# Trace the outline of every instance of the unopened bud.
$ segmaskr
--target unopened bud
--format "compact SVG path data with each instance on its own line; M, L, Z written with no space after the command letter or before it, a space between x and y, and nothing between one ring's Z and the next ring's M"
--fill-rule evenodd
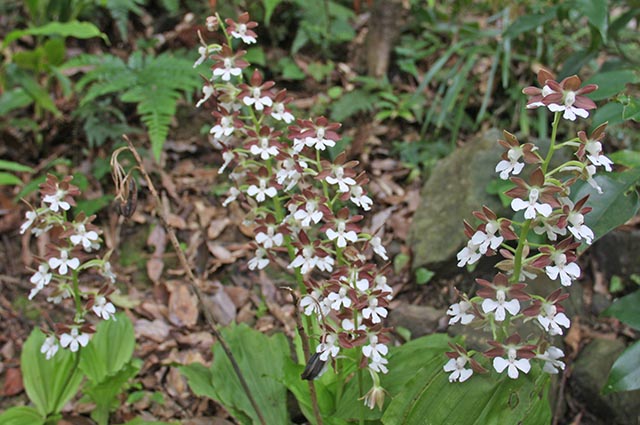
M217 30L219 26L219 22L216 16L209 16L206 18L206 22L207 30L212 32Z

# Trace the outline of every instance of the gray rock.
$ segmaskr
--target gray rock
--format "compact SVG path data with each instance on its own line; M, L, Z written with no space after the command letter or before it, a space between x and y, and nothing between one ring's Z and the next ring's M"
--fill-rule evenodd
M629 276L633 274L640 274L640 230L633 230L621 229L610 232L597 241L592 248L592 253L598 261L599 268L603 271L609 280L614 274L628 281Z
M403 327L409 330L412 338L416 338L433 333L440 329L443 326L442 319L446 317L445 310L437 309L427 306L407 304L393 310L389 314L388 324L394 328Z
M463 224L463 219L472 220L472 211L480 210L485 204L500 216L502 209L499 199L486 192L487 185L496 177L495 168L503 149L496 141L503 137L500 131L493 129L480 138L469 143L438 162L421 191L421 204L414 216L409 237L409 242L414 254L413 268L424 266L431 269L437 269L449 260L453 258L466 241Z
M640 423L640 390L602 395L601 390L606 382L612 365L625 348L625 344L618 340L594 339L580 353L574 364L573 369L569 383L574 397L582 402L589 412L598 417L603 424L618 425L631 425Z

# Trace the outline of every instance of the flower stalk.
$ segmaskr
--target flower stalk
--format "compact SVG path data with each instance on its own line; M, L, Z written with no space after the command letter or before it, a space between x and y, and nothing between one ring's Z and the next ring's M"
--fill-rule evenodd
M498 142L506 149L495 169L502 180L510 179L516 187L506 192L514 212L523 211L524 221L518 223L507 218L498 217L487 207L473 213L482 223L474 227L465 221L465 233L469 239L467 245L457 255L459 267L474 264L483 256L501 255L504 259L495 265L500 271L491 281L475 279L480 286L476 296L470 299L462 293L462 300L448 308L449 324L460 323L464 325L478 323L491 331L493 340L488 342L492 348L481 354L492 360L494 370L498 373L506 372L510 379L517 379L519 375L531 371L531 362L540 361L543 370L551 375L565 368L562 350L553 346L550 337L561 334L572 325L561 304L570 295L562 290L581 277L576 250L582 242L591 244L595 236L585 223L584 216L592 209L585 206L587 197L577 200L570 199L572 185L578 180L583 179L601 193L601 189L593 178L599 166L610 172L612 163L604 154L601 141L607 124L600 125L590 137L583 131L563 142L557 141L561 119L575 121L577 117L586 118L597 105L584 95L598 89L595 85L582 86L579 77L572 76L556 83L551 72L543 68L538 73L539 87L527 87L522 92L529 97L527 105L529 109L546 108L554 113L549 150L543 159L538 152L538 147L531 143L522 143L511 133L504 131L504 139ZM525 282L535 279L539 274L546 274L549 279L558 280L561 286L546 297L528 293ZM540 331L523 341L514 328L524 321L535 321ZM445 371L452 373L450 380L467 380L473 372L450 362L445 365ZM549 165L559 149L572 149L574 158L548 172ZM529 241L532 231L544 238L542 243ZM518 177L527 164L532 168L526 178Z

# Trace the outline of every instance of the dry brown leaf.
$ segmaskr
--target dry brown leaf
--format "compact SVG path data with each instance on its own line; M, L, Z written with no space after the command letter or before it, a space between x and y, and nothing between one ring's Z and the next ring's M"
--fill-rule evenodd
M221 324L226 325L230 324L236 317L236 307L229 295L223 290L218 290L213 296L209 296L211 312L216 321Z
M147 274L150 280L155 283L159 282L161 276L163 271L164 265L164 261L160 258L155 258L155 257L148 260L146 264Z
M224 230L230 223L230 221L226 216L224 218L212 220L208 227L207 236L209 240L213 240L217 238Z
M154 255L158 256L164 254L166 247L167 240L166 235L164 228L160 225L156 225L150 233L147 239L147 245L154 247Z
M3 387L2 392L5 397L13 396L23 391L24 389L21 372L19 368L8 368L5 373L5 378Z
M209 349L212 345L214 341L213 337L210 332L204 331L199 332L190 332L184 335L178 335L176 338L179 344L187 346L200 346Z
M176 367L171 367L167 375L166 380L166 388L168 393L171 397L184 399L190 395L188 385L186 379L179 371Z
M186 228L187 227L187 223L186 222L182 217L172 213L170 213L167 218L167 224L172 227L176 229L182 230Z
M564 339L565 343L571 348L572 357L576 358L575 357L579 351L580 343L582 339L582 331L578 316L574 316L572 321L571 326L566 335Z
M393 207L386 208L383 210L378 212L372 217L371 222L371 228L372 232L376 232L377 233L379 229L384 229L385 223L387 223L389 219L397 208L397 207L393 206Z
M186 285L182 284L177 286L171 293L169 300L169 321L177 326L193 327L197 323L198 313L199 315L197 298L191 292Z
M405 215L404 210L400 210L395 214L391 216L388 223L391 229L393 229L394 238L398 239L403 241L407 239L409 232L412 220ZM408 217L411 217L410 213Z
M169 325L163 320L157 319L153 321L154 322L144 319L140 319L136 321L134 326L135 330L136 338L143 337L150 339L157 342L161 342L165 340L169 335L170 329Z
M210 253L220 261L227 264L234 262L235 258L231 252L221 245L212 241L206 242Z
M176 201L180 202L180 199L177 193L176 187L171 178L166 172L162 171L161 172L161 180L163 188L166 190L169 195L170 196Z
M250 294L249 290L245 288L237 286L225 286L224 290L231 299L236 308L240 308L248 302Z

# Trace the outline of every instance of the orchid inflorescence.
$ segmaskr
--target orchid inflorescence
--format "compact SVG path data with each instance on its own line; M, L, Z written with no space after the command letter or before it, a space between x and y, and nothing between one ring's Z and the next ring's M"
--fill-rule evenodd
M57 305L69 299L75 307L75 314L70 323L57 323L53 332L47 332L47 337L41 348L41 352L49 359L53 357L61 347L74 352L87 345L96 328L84 319L91 312L100 319L107 320L114 319L115 307L111 302L109 296L113 291L116 278L108 261L109 253L102 258L94 254L101 246L100 230L92 223L95 217L79 213L72 219L68 218L72 208L76 205L74 197L80 194L79 188L71 184L72 177L68 176L60 180L52 175L48 175L45 182L39 186L42 199L41 207L27 211L19 233L23 234L29 230L32 234L47 241L47 248L45 258L39 258L39 266L29 281L34 285L29 294L30 301L42 291L47 293L47 301ZM86 286L80 284L79 277L82 272L86 272L92 282L103 282L97 289L94 283Z
M592 208L585 206L588 196L575 201L570 200L571 186L578 180L583 179L599 193L603 191L593 177L598 167L611 171L612 161L604 155L601 143L607 123L596 128L590 136L580 130L575 137L562 143L556 143L556 136L561 117L571 121L589 116L589 111L596 108L595 102L584 96L598 88L592 84L582 86L580 78L574 75L557 82L551 72L543 68L537 74L540 87L527 87L522 92L529 96L527 109L545 107L555 114L549 151L543 156L537 146L532 143L520 143L514 134L504 131L504 139L498 142L506 149L495 170L503 180L509 179L517 186L506 192L514 212L523 211L523 221L500 218L486 206L473 214L482 222L477 228L465 221L465 233L469 240L465 247L457 254L458 266L462 267L476 263L484 254L488 256L500 254L504 259L495 265L500 271L491 281L476 279L480 288L472 299L463 294L459 302L450 306L447 314L451 316L449 324L471 325L490 330L494 339L488 342L492 348L482 354L493 360L493 367L499 373L506 371L510 378L515 379L522 373L529 373L532 358L543 362L543 371L554 375L565 368L563 350L550 344L548 337L563 334L571 325L561 303L570 296L562 290L582 275L577 261L577 249L582 243L591 244L596 235L585 223L585 216ZM463 347L456 345L453 351L447 354L450 360L444 367L445 372L451 372L449 380L462 382L470 378L474 370L480 373L484 370ZM561 286L546 297L527 293L525 281L534 279L543 272L552 280L559 281ZM536 322L540 330L540 335L530 335L525 342L520 335L512 330L517 320ZM573 149L574 158L550 170L550 161L556 151L563 148ZM523 171L527 163L533 168L528 178L514 177ZM544 238L545 243L530 241L531 231Z
M223 205L239 200L248 212L247 222L254 230L253 256L248 263L249 270L260 270L275 262L281 254L288 256L287 268L295 274L302 292L299 307L304 315L315 318L321 332L313 360L327 364L336 359L344 349L360 348L359 366L368 368L374 382L379 383L378 374L387 372L387 331L383 326L392 292L386 278L365 253L370 249L386 261L386 252L379 237L363 232L360 223L364 216L354 213L357 209L369 211L373 203L366 190L368 179L364 173L356 171L358 161L349 161L343 151L331 161L327 153L341 138L338 132L341 126L323 117L312 119L296 119L288 104L292 101L285 90L276 90L274 81L266 81L258 69L243 75L250 64L243 59L246 52L233 46L243 43L255 43L257 36L253 29L258 25L244 12L236 22L228 18L224 23L217 16L206 19L209 31L221 29L225 39L223 44L208 44L200 37L202 44L197 65L209 58L213 61L211 78L204 77L203 96L195 106L212 106L214 121L210 133L213 144L221 150L224 162L219 172L232 167L230 177L234 183ZM366 396L365 401L371 408L377 402ZM374 393L381 394L378 384Z

